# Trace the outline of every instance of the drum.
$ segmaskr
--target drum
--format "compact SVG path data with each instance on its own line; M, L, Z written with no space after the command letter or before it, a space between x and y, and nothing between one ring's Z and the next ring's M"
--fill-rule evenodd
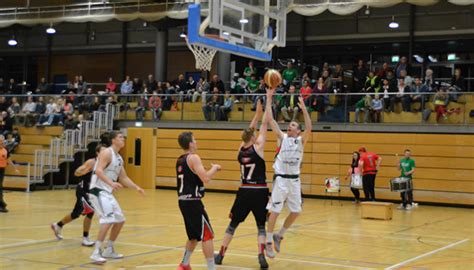
M326 178L325 181L326 188L326 192L340 192L340 182L339 178L335 177L331 178Z
M413 188L412 179L408 178L395 178L390 180L390 188L392 192L402 192L406 191L414 189Z
M362 175L358 174L352 174L351 176L351 180L350 187L356 189L363 189L363 186Z

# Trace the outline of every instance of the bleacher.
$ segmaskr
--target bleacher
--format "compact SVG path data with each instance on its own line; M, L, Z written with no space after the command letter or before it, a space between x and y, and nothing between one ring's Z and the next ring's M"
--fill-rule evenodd
M417 170L414 177L415 195L415 201L454 204L463 204L474 205L474 141L470 135L453 135L382 133L324 132L314 132L312 138L306 146L301 175L303 193L307 195L325 196L334 195L325 193L324 179L330 177L337 177L343 179L349 167L352 152L357 150L360 146L365 146L368 150L379 154L383 159L381 168L376 181L376 195L377 199L399 200L399 193L389 192L389 180L401 175L396 168L397 160L395 153L402 155L404 148L411 149L417 166ZM206 167L212 162L222 164L222 169L207 187L211 189L228 190L234 191L239 187L240 169L237 160L237 150L240 144L240 130L192 130L198 143L198 151ZM178 134L183 130L175 129L158 129L156 182L156 186L176 187L175 163L177 158L182 152L177 142ZM270 184L273 173L272 163L276 147L275 137L270 130L265 149L265 158L267 162L267 177ZM347 181L341 181L343 187L340 196L347 197L352 197Z

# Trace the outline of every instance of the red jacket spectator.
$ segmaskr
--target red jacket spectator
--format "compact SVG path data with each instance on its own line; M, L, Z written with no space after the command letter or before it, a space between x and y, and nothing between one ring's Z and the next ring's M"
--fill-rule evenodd
M114 93L116 92L116 84L110 76L109 79L109 80L107 84L106 85L106 91Z
M358 150L361 154L360 160L361 162L360 164L362 168L362 171L363 175L372 174L376 175L381 159L378 155L372 152L367 152L365 148L363 147Z

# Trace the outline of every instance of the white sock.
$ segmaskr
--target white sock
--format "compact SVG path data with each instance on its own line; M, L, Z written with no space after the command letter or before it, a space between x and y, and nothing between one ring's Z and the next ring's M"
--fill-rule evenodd
M273 241L273 232L267 232L267 236L266 241L268 243L272 243Z
M113 247L114 243L114 241L109 240L107 246L108 247Z
M287 230L287 228L282 227L279 232L279 236L282 237L283 237L284 233L285 234Z
M215 270L215 265L214 258L208 258L206 259L207 261L208 270Z
M97 240L95 243L95 249L96 251L100 251L102 247L102 241Z
M190 263L190 258L193 252L194 251L185 250L185 252L182 260L182 264L185 265L189 265Z

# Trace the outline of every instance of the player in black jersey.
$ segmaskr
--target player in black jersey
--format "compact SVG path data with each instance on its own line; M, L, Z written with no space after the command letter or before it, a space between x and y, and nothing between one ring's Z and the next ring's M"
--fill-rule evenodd
M215 261L218 265L222 264L225 253L239 224L244 221L251 211L254 216L258 230L258 258L260 266L263 270L269 267L264 254L266 235L265 226L267 214L266 206L268 202L269 190L266 183L266 169L264 157L264 145L266 140L267 126L266 116L264 117L257 137L255 132L259 119L261 119L263 113L262 104L258 102L255 116L247 129L243 130L242 135L242 142L239 148L238 160L241 168L241 185L239 189L230 213L231 221L226 230L219 253L215 255Z
M75 176L79 176L81 180L76 187L76 202L74 208L71 213L67 215L62 219L59 222L51 224L51 228L53 231L57 239L59 240L63 239L61 232L64 225L76 219L81 215L85 215L83 223L83 237L82 246L93 246L95 243L89 240L89 231L91 226L91 222L94 214L93 210L89 203L87 194L89 191L89 186L92 172L97 158L92 158L87 161L75 171ZM106 149L106 145L99 144L96 148L96 153L97 157L101 150Z
M186 244L186 249L182 261L177 269L181 269L186 270L191 269L190 264L190 257L198 242L202 240L202 248L209 270L214 270L215 268L213 249L213 242L214 234L207 214L201 200L204 196L205 189L203 183L209 183L215 173L221 169L220 165L212 164L210 169L206 171L198 154L196 154L197 148L196 140L191 132L184 132L179 135L178 142L185 153L178 158L176 165L178 198L179 202L179 207L184 219L188 240Z

